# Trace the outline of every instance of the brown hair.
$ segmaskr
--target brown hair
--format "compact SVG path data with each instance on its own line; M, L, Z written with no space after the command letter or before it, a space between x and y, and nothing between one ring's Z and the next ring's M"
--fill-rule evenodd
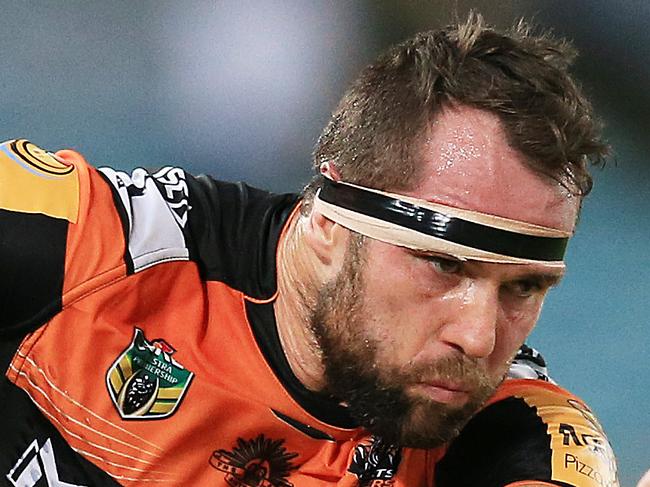
M587 169L588 163L600 164L609 149L601 138L601 124L594 117L591 105L567 70L577 54L568 42L545 33L533 34L531 28L522 21L503 34L486 25L481 15L470 13L466 21L443 29L421 33L389 50L374 63L365 68L347 91L320 137L314 152L314 166L317 171L323 161L335 166L342 180L378 189L397 191L413 187L419 174L418 156L428 125L445 105L465 105L494 113L500 118L511 146L523 153L531 168L558 181L579 196L586 196L592 188L592 179ZM305 190L305 208L309 207L313 195L322 182L322 176L317 174Z

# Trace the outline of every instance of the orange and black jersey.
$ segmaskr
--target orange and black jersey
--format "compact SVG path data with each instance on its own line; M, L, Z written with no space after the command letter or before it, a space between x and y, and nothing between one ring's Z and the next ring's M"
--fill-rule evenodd
M509 380L448 448L421 451L386 444L357 426L345 408L305 389L292 373L279 343L273 310L276 287L276 247L286 221L299 203L297 195L273 195L247 186L191 176L176 167L153 172L137 169L130 174L106 168L94 169L72 150L50 154L21 139L0 145L0 365L5 373L0 384L0 477L13 486L69 485L318 486L502 486L532 479L559 486L617 486L611 449L594 417L580 400L547 381L523 379Z

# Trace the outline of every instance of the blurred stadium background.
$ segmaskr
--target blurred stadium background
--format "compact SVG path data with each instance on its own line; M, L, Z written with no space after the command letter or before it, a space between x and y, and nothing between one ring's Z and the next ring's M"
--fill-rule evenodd
M607 125L606 132L616 154L605 170L596 172L596 187L585 207L579 230L570 247L568 276L559 289L552 292L530 343L544 352L555 378L587 401L601 419L618 456L622 486L632 486L650 464L650 302L647 284L650 280L650 197L650 136L650 3L644 0L448 1L393 1L319 2L307 0L227 1L105 0L12 1L2 1L0 129L2 139L24 137L47 149L75 148L95 164L124 168L178 164L195 173L206 172L223 179L242 180L277 191L297 191L308 181L311 149L336 102L357 71L387 46L416 32L448 23L456 10L462 18L471 6L484 14L489 22L505 28L522 15L574 41L581 53L576 71Z

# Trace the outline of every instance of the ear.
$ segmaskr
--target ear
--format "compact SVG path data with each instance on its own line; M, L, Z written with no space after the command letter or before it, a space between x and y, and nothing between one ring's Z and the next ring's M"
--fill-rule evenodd
M329 266L334 266L337 270L343 261L347 247L349 231L345 228L326 217L313 208L310 215L309 215L304 236L306 242L320 262L324 265Z

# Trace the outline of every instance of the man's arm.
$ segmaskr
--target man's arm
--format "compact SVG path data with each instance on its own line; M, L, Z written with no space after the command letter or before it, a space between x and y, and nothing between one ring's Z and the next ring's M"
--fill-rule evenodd
M46 322L79 295L101 285L100 281L114 279L124 274L124 253L125 229L118 214L111 189L102 176L85 162L82 156L72 151L63 151L53 154L43 150L25 140L19 139L0 144L0 268L2 275L0 282L0 337L20 337Z
M9 335L28 332L37 324L45 321L60 310L64 279L67 241L70 226L75 225L79 218L80 202L80 169L73 163L57 157L24 140L14 140L0 144L0 267L2 274L0 281L0 333Z
M618 486L615 458L601 426L588 408L581 400L555 385L539 380L518 379L506 381L489 405L475 416L452 443L445 456L436 467L436 487L452 486L513 487L548 485L568 487L589 487Z

